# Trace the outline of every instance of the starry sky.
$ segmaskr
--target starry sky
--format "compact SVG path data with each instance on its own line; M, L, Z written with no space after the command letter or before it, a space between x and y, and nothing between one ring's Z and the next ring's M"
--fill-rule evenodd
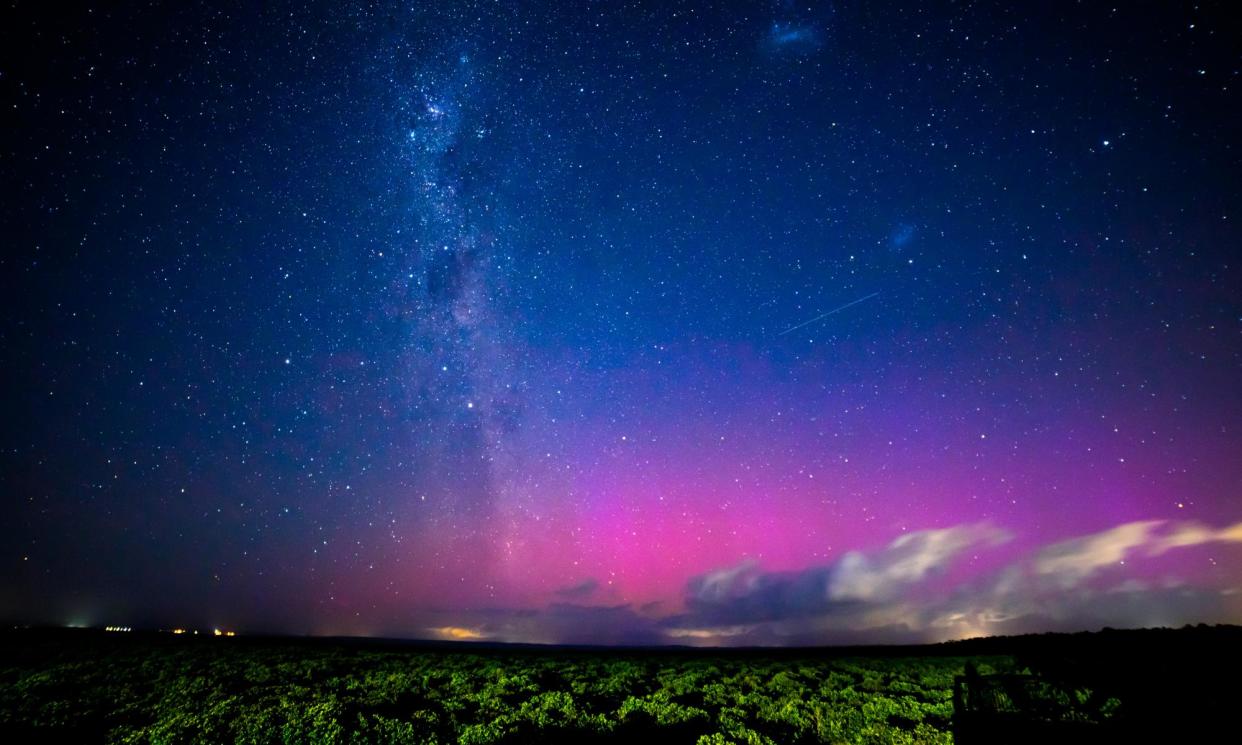
M0 125L3 396L0 400L0 618L23 622L596 644L811 644L939 640L984 634L1242 621L1242 284L1240 274L1240 28L1223 3L1092 3L662 2L134 3L65 9L18 2L0 11Z

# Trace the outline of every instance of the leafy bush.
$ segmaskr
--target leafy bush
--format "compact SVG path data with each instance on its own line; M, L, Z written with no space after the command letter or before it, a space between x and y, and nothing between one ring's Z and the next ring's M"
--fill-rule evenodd
M797 743L950 743L951 683L967 661L961 658L841 659L696 656L682 654L428 651L421 649L363 649L329 644L143 639L120 642L93 637L80 643L49 643L0 664L0 735L10 742L53 740L129 743L279 743L314 745L373 743L491 744L509 742L670 741L703 745ZM1009 659L976 660L980 669L1007 669Z

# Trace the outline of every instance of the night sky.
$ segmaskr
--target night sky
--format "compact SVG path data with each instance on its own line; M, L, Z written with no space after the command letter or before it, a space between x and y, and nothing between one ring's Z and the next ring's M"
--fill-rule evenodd
M938 640L997 633L1242 621L1242 79L1242 30L1225 3L748 3L658 3L154 3L71 9L20 1L0 10L0 275L3 279L0 492L0 618L16 622L573 643L802 644Z

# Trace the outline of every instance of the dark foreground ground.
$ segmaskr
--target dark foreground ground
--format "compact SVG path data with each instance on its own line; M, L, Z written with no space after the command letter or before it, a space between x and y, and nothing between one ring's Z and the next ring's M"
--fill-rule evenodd
M960 742L1026 742L1185 741L1231 720L1241 692L1235 680L1242 651L1242 630L1228 627L989 639L926 647L769 651L601 650L421 645L405 643L39 630L0 631L0 742L490 743L503 742L866 743L939 743Z

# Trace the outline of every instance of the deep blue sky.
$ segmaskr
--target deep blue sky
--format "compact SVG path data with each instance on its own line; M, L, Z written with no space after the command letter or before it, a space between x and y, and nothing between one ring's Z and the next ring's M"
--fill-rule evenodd
M3 322L0 616L41 622L151 624L536 640L789 642L940 637L1000 631L1239 619L1240 368L1238 27L1221 3L1013 7L1004 3L446 3L133 5L57 10L20 2L0 16Z

